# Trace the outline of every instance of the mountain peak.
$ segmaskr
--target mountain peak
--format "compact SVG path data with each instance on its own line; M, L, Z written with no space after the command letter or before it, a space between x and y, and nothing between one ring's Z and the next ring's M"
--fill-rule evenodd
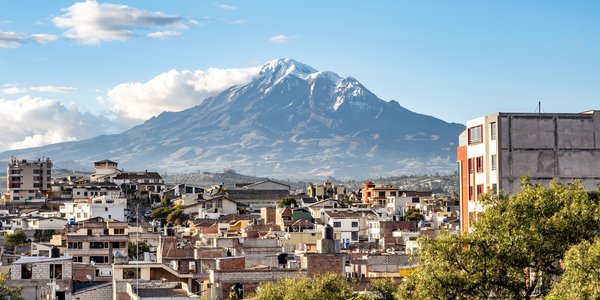
M280 78L290 75L294 75L301 78L305 78L309 75L318 71L310 66L289 58L283 58L270 61L263 65L259 74L264 77L266 76Z

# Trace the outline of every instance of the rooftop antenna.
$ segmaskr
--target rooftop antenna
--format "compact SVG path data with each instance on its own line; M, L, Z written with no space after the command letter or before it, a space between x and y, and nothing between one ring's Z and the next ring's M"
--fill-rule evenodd
M538 106L537 111L540 115L542 113L541 108L541 101L538 101Z

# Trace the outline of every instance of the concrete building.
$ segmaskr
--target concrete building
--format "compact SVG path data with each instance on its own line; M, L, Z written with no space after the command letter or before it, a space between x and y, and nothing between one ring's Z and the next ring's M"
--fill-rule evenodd
M113 161L107 160L102 160L94 162L95 172L90 177L90 182L112 182L114 178L121 171L117 168L119 163Z
M17 203L25 203L37 198L45 198L45 194L51 191L51 186L52 162L50 158L42 159L29 160L22 159L20 160L15 157L11 157L7 166L7 193L4 199L8 202Z
M71 225L66 228L67 233L62 235L60 244L66 246L66 252L72 256L72 261L77 264L81 264L92 265L95 269L95 274L90 274L98 281L104 281L109 280L112 275L112 270L111 266L117 251L121 254L127 255L128 248L127 247L129 226L126 222L122 222L100 218L94 218Z
M6 283L10 287L18 287L22 288L21 295L24 299L71 299L72 281L72 257L68 256L59 257L57 254L57 257L23 257L13 262L10 268L10 280Z
M104 219L108 219L122 221L126 221L125 211L124 211L127 206L127 200L124 198L113 198L109 196L99 196L91 199L81 200L71 203L64 203L59 209L62 218L69 220L69 222L78 222L93 218L100 217Z
M553 178L562 183L581 178L586 189L595 190L600 180L600 138L600 111L589 111L581 113L497 113L467 121L466 130L460 134L457 152L461 219L461 229L467 233L483 210L478 200L484 192L491 190L497 193L514 194L521 190L520 183L523 176L528 176L534 184L548 184Z

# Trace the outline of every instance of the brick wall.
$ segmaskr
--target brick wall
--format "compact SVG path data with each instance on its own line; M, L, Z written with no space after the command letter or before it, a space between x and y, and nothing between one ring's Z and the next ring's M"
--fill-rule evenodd
M245 261L245 257L227 257L223 258L218 258L217 261L217 269L222 270L241 270L245 269L246 262Z
M312 276L319 275L329 273L340 274L344 274L345 258L345 254L331 254L311 253L306 256L307 275Z

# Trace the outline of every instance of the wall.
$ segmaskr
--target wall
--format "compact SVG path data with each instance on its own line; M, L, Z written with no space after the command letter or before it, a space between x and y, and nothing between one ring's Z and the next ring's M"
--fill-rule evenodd
M112 300L113 291L112 282L100 285L89 288L84 289L73 294L72 296L72 300Z
M344 274L345 258L345 254L328 254L310 253L306 253L306 261L307 275L312 276L319 275L329 273L340 274Z

